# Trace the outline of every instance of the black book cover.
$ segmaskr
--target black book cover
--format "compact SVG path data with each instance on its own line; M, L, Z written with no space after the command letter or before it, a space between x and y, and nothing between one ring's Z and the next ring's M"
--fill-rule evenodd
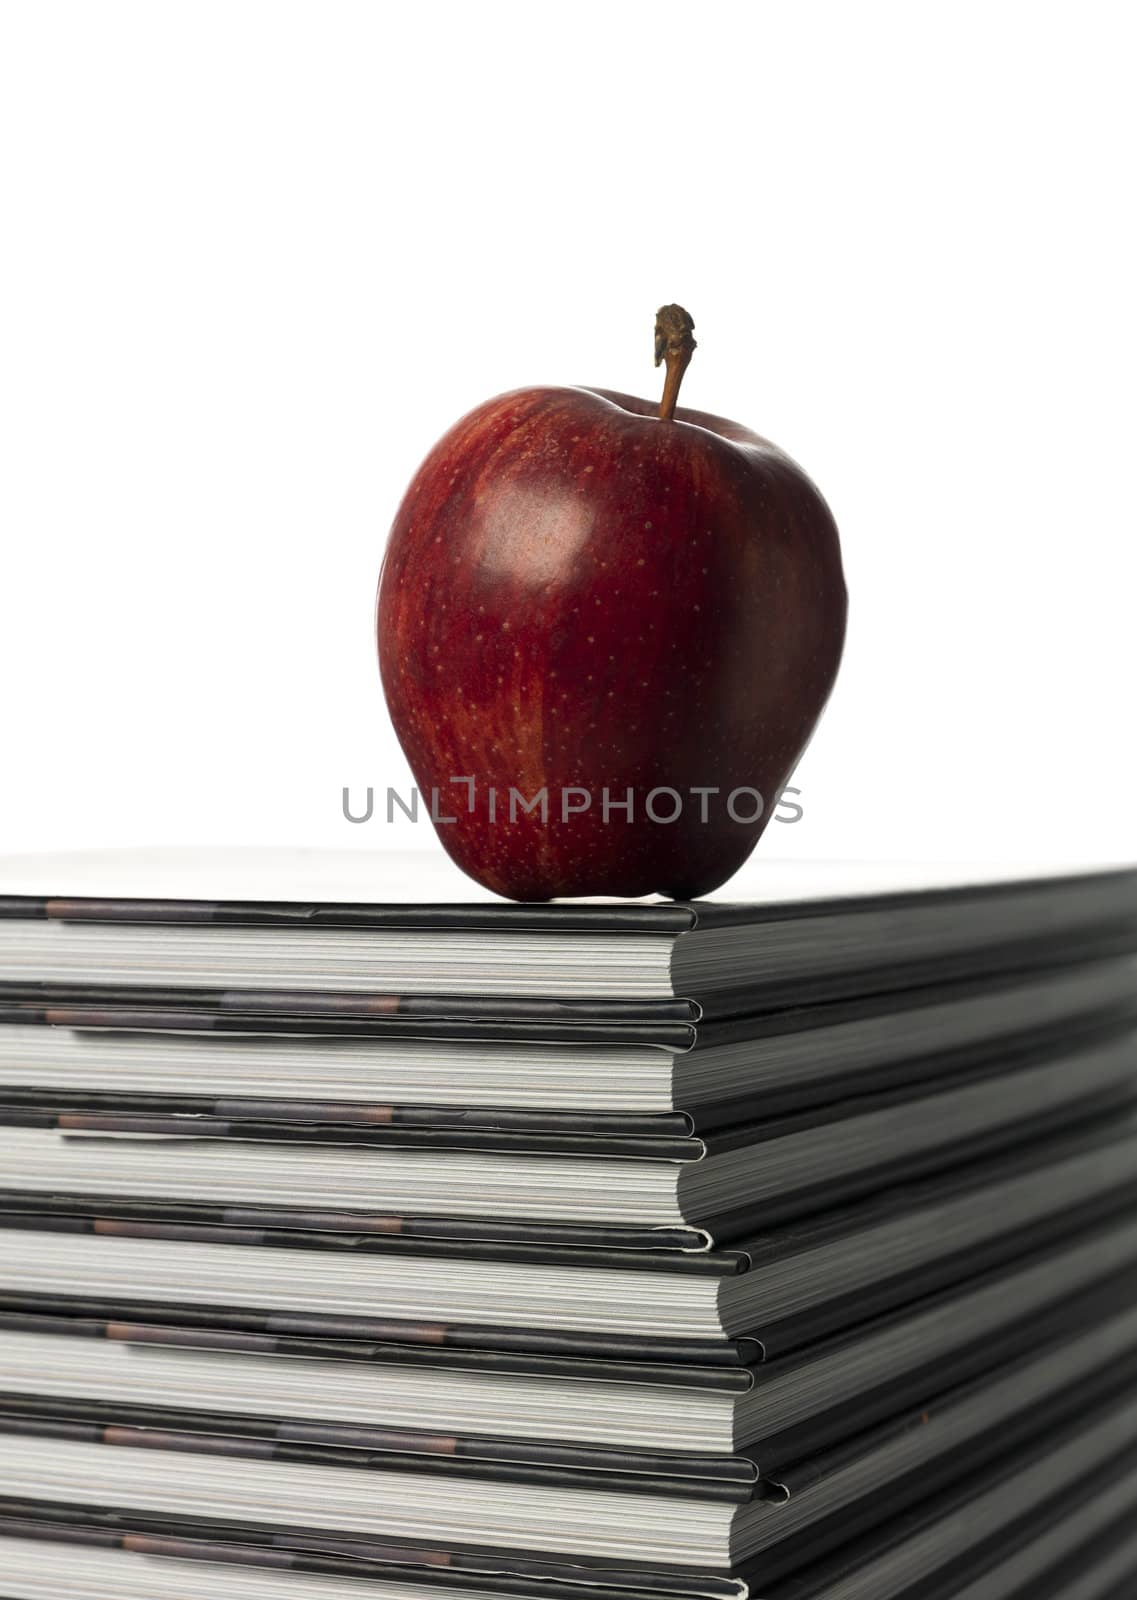
M1009 1454L1031 1449L1037 1442L1099 1410L1105 1410L1131 1396L1137 1383L1137 1345L1133 1345L1116 1361L1108 1361L1083 1380L1051 1391L1044 1407L1030 1403L964 1443L937 1454L933 1445L925 1453L925 1463L915 1470L882 1478L844 1505L805 1524L767 1548L762 1566L764 1584L801 1568L961 1482L968 1481ZM869 1432L837 1440L818 1455L786 1465L765 1482L768 1496L781 1486L789 1503L859 1462L870 1463L874 1452L907 1434L920 1439L934 1431L937 1415L953 1406L984 1395L1003 1373L994 1371L969 1384L930 1397L906 1415L893 1414Z
M761 1595L752 1589L753 1600L828 1600L881 1556L962 1514L980 1494L998 1491L1000 1482L1031 1463L1030 1445L1025 1453L1002 1459L977 1477L968 1478L870 1530L854 1534L836 1548L772 1550L762 1568ZM993 1535L951 1557L914 1583L888 1590L889 1600L951 1600L1020 1550L1027 1549L1063 1523L1074 1525L1079 1510L1120 1487L1137 1508L1137 1445L1115 1453L1084 1477L1054 1484L1054 1492L1019 1517L1010 1517ZM1035 1445L1050 1450L1075 1437L1082 1428L1074 1425ZM1042 1600L1047 1591L1030 1586L1030 1600ZM1107 1415L1113 1400L1107 1400L1096 1416Z
M1126 1508L1119 1517L1104 1523L1058 1562L1043 1560L1036 1575L1030 1576L1007 1600L1069 1600L1077 1594L1085 1600L1132 1600L1137 1591L1137 1481L1135 1474ZM1012 1557L1026 1547L1038 1552L1045 1550L1050 1541L1046 1532L1016 1542L1019 1550L1008 1552ZM1099 1500L1103 1502L1112 1485L1106 1480L1097 1485ZM1066 1524L1059 1522L1056 1526L1060 1533ZM1079 1496L1079 1506L1086 1502Z
M835 1550L812 1551L788 1548L780 1560L776 1546L762 1562L762 1600L826 1600L844 1583L884 1555L940 1525L966 1520L969 1506L982 1496L995 1493L1016 1474L1040 1462L1112 1416L1119 1403L1132 1397L1132 1389L1109 1392L1079 1414L1063 1417L1054 1429L1043 1429L981 1469L924 1496L866 1532L846 1525L842 1541ZM942 1561L934 1572L888 1592L893 1600L947 1600L1064 1521L1073 1521L1078 1510L1121 1485L1131 1485L1133 1503L1137 1506L1137 1443L1119 1448L1082 1477L1054 1478L1053 1492L1039 1498L1023 1515L1011 1515L994 1533ZM742 1567L738 1574L748 1580L752 1569Z

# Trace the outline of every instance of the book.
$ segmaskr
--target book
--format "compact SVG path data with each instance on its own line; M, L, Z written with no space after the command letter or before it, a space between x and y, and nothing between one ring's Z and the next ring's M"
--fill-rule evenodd
M1137 1260L1116 1255L1117 1234L1085 1229L1067 1235L1059 1248L1026 1250L1010 1273L989 1272L860 1321L852 1312L840 1331L767 1359L755 1342L747 1366L652 1360L652 1351L565 1355L370 1342L359 1328L333 1336L283 1331L301 1320L217 1308L58 1296L6 1295L0 1303L0 1344L6 1392L86 1396L182 1405L207 1395L214 1411L246 1410L411 1433L491 1434L519 1448L539 1442L640 1451L747 1453L765 1477L887 1419L906 1406L923 1408L929 1397L1051 1348L1063 1351L1134 1303Z
M1041 1403L1056 1417L1068 1389L1083 1403L1091 1385L1115 1384L1131 1368L1137 1376L1137 1273L1098 1286L1078 1307L1036 1323L1037 1338L1027 1350L988 1345L985 1366L973 1377L950 1362L924 1367L890 1397L872 1427L862 1409L852 1431L833 1406L812 1428L729 1450L662 1450L657 1440L629 1447L393 1424L380 1410L368 1414L361 1367L355 1366L339 1409L315 1388L322 1371L297 1375L295 1361L262 1362L259 1375L237 1357L84 1335L84 1324L58 1318L52 1342L43 1343L43 1327L0 1331L0 1430L19 1432L23 1424L58 1434L58 1425L74 1423L83 1438L86 1423L223 1439L261 1439L330 1449L366 1452L366 1466L440 1473L449 1478L482 1477L606 1490L615 1482L638 1492L674 1492L746 1502L758 1496L778 1508L775 1532L782 1538L926 1465L945 1465L951 1451L964 1448L969 1470L1007 1444L1015 1427L1032 1426ZM903 1485L889 1489L894 1503Z
M904 876L782 868L730 900L515 906L432 890L413 862L402 885L349 864L260 858L213 860L141 856L0 866L0 1600L212 1597L219 1583L246 1600L455 1600L648 1600L1101 1600L1133 1573L1137 1479L1137 871Z
M816 1339L860 1313L860 1317L1023 1254L1034 1242L1049 1242L1080 1221L1109 1222L1064 1273L1068 1289L1128 1260L1137 1223L1127 1210L1137 1179L1137 1146L1132 1124L1107 1119L1051 1143L1016 1153L1000 1171L995 1163L877 1198L863 1207L827 1213L757 1236L723 1252L614 1253L586 1265L574 1248L551 1247L526 1262L388 1251L381 1237L76 1215L74 1205L0 1210L0 1291L9 1295L88 1295L133 1302L200 1304L306 1316L305 1326L333 1338L349 1325L362 1337L399 1343L507 1348L534 1353L699 1360L704 1350L733 1363ZM1060 1275L1052 1262L1044 1274L1043 1291ZM1014 1308L993 1308L1005 1321Z
M339 892L291 897L290 881L323 888L298 856L279 861L272 899L227 896L235 865L215 856L193 863L160 854L0 861L0 982L43 981L162 986L175 971L186 988L262 988L409 995L420 993L591 998L696 999L709 1008L740 992L783 1005L798 992L844 994L899 987L928 975L953 976L1064 958L1097 937L1137 944L1137 873L1131 868L1030 876L940 868L863 867L854 875L803 863L781 874L764 862L755 900L711 897L700 902L585 902L517 906L465 886L465 900L433 901L413 882L410 897L371 900L348 893ZM198 888L189 896L168 893L188 879ZM950 886L927 888L928 875L949 879ZM355 881L364 882L367 866L360 860Z
M387 1002L370 1014L334 1003L325 1014L315 1010L327 997L309 996L298 1011L280 994L262 994L263 1010L250 1012L248 993L230 1010L231 995L125 991L84 997L76 992L0 994L0 1086L26 1087L41 1083L102 1091L171 1092L373 1106L441 1109L565 1112L580 1115L678 1113L685 1132L730 1125L758 1110L791 1109L928 1079L1102 1024L1137 1019L1137 957L1129 955L1010 975L708 1022L694 1016L614 1016L594 1001L546 1015L497 1001L479 1006L463 998Z
M128 1550L217 1563L280 1565L292 1572L384 1580L433 1577L443 1596L467 1574L487 1591L552 1593L566 1578L564 1541L572 1538L576 1582L591 1592L676 1593L795 1600L835 1600L853 1590L891 1600L932 1593L953 1594L982 1573L1005 1572L982 1592L993 1597L1020 1573L1005 1565L1047 1529L1065 1523L1065 1539L1051 1541L1051 1557L1074 1550L1095 1524L1109 1526L1137 1501L1137 1394L1124 1379L1110 1387L1069 1391L1050 1420L1035 1418L1033 1428L946 1488L937 1469L911 1477L894 1515L880 1497L854 1503L833 1551L794 1571L800 1530L770 1537L778 1502L678 1501L672 1493L627 1495L511 1484L505 1495L472 1478L448 1495L442 1481L370 1468L365 1452L342 1452L338 1463L288 1457L284 1445L263 1442L240 1458L231 1439L213 1456L204 1435L142 1437L146 1431L88 1422L84 1436L71 1436L66 1421L37 1435L35 1419L5 1419L11 1457L0 1463L0 1533L55 1541L122 1549L123 1532L159 1535L127 1544ZM518 1545L497 1545L496 1571L488 1568L489 1546L464 1539L469 1523L484 1531L485 1517L517 1529ZM0 1539L0 1562L20 1573L20 1552ZM250 1556L257 1548L305 1557L270 1564ZM114 1563L101 1571L130 1573L129 1564ZM162 1549L162 1535L189 1545ZM131 1501L106 1499L129 1489ZM36 1515L45 1500L56 1514Z
M1137 1031L1124 1027L1003 1063L1004 1071L973 1071L912 1090L896 1090L692 1137L538 1134L516 1130L415 1128L190 1115L49 1109L0 1103L0 1170L11 1189L47 1191L63 1189L193 1201L218 1197L234 1204L318 1207L333 1193L343 1207L424 1216L432 1214L633 1227L696 1227L717 1241L739 1236L761 1215L771 1220L818 1209L826 1200L868 1191L907 1171L934 1169L1095 1112L1103 1104L1125 1109L1137 1089Z

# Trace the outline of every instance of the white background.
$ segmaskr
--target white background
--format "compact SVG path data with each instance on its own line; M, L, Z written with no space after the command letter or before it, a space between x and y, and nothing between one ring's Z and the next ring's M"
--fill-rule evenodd
M379 691L370 620L385 531L408 478L437 435L471 405L504 388L548 380L656 392L650 345L655 306L676 298L693 310L700 344L683 397L767 433L800 459L826 493L842 531L852 606L842 680L799 775L805 820L769 828L765 851L826 857L1110 858L1137 853L1133 747L1136 381L1132 43L1127 6L1010 4L471 4L26 2L0 8L0 679L3 701L0 849L250 841L378 848L408 843L408 833L342 821L340 790L409 782Z

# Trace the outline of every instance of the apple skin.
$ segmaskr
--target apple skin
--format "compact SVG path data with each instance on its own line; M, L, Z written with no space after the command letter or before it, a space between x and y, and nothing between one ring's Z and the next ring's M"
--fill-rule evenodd
M585 388L530 388L504 394L471 411L438 442L414 478L393 523L380 579L377 608L380 669L389 711L426 806L437 789L438 837L459 867L490 890L521 901L570 896L698 896L724 883L750 854L807 744L833 685L843 648L847 602L836 525L818 490L787 454L736 423L682 407L664 422L653 402ZM645 796L660 786L677 790L685 804L678 821L654 823L644 813ZM727 814L726 797L739 787L757 789L766 804L759 820L738 822ZM512 786L528 799L548 788L548 821L517 807L511 822L506 798ZM591 809L561 818L562 792L571 787L592 792ZM634 821L613 807L604 822L600 793L606 786L614 802L634 790ZM721 791L705 800L689 795L694 786ZM488 787L497 789L496 819L489 817ZM666 817L675 803L664 795L654 808ZM740 815L755 807L749 795L735 803Z

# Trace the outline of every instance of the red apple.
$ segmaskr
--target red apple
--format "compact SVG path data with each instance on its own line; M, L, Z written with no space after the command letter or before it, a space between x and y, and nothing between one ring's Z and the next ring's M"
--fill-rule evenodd
M753 849L808 741L835 680L845 633L846 601L837 529L822 496L801 469L776 446L734 422L674 405L693 342L688 314L667 306L657 325L657 362L665 356L669 371L662 405L603 390L564 387L517 389L480 405L443 436L417 473L394 520L381 576L377 607L381 677L395 727L445 848L467 874L501 895L528 900L587 895L699 895L729 879Z

